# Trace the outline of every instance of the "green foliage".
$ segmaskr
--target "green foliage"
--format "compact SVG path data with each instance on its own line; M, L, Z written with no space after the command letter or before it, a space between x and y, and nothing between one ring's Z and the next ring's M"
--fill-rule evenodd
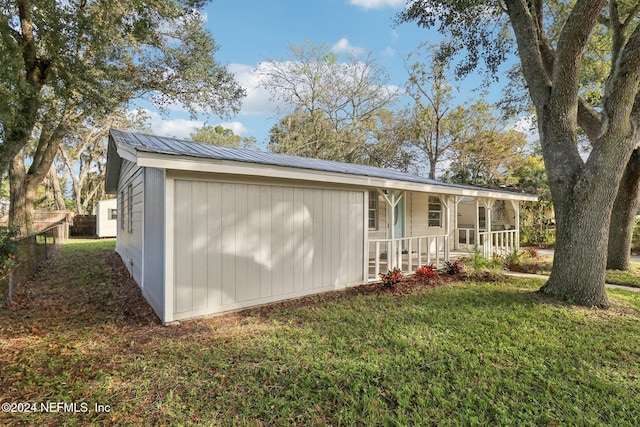
M503 13L501 3L472 0L421 0L410 3L406 9L397 16L398 22L416 22L420 27L429 28L437 26L439 30L445 37L445 41L438 48L436 60L441 63L451 62L454 58L459 61L455 68L456 76L461 77L466 76L481 66L491 76L496 74L500 65L505 59L512 46L512 37L505 27L507 20ZM460 56L461 50L465 50L468 54Z
M464 270L463 265L460 260L456 260L454 261L445 261L445 265L444 270L446 274L451 275L457 275L462 274Z
M224 128L220 125L214 126L205 124L190 134L190 137L193 141L202 143L225 146L240 148L257 149L255 137L246 138L235 134L233 130Z
M0 274L5 275L16 263L17 244L15 239L17 234L15 229L10 227L0 227Z
M549 247L555 243L555 229L551 216L553 205L551 201L545 200L541 200L536 202L523 202L521 205L520 217L524 225L520 227L520 239L522 244Z
M494 256L490 258L486 258L476 246L473 253L466 257L461 258L458 262L464 267L465 276L467 280L490 281L499 281L504 279L502 272L505 262L504 258L498 256Z
M108 0L71 2L57 1L3 2L0 24L0 127L3 132L0 147L0 170L5 170L11 163L15 187L13 197L21 201L12 219L22 225L30 225L34 200L30 200L48 172L60 145L69 132L91 118L95 121L106 117L136 98L144 98L160 109L166 110L177 103L193 114L203 111L221 115L229 115L238 111L245 92L234 79L232 74L215 60L214 53L218 49L198 8L203 7L203 2L188 0L160 0L150 3L133 0L118 1L116 7ZM29 149L22 155L31 157L27 165L19 154L24 147Z
M386 287L393 287L403 279L403 274L401 270L397 267L391 270L386 273L380 273L380 277L382 284Z
M607 270L605 274L605 279L606 283L614 284L633 287L640 288L640 263L632 262L630 266L630 270L626 271L616 270Z
M640 218L636 218L633 230L632 242L631 249L632 253L636 254L640 254Z
M515 176L515 171L519 169L527 157L526 148L527 141L523 133L513 130L506 130L504 122L497 117L493 110L493 106L482 101L478 101L464 111L464 129L460 136L460 142L453 147L451 156L452 162L445 176L448 181L458 183L470 183L482 185L516 185L518 180Z

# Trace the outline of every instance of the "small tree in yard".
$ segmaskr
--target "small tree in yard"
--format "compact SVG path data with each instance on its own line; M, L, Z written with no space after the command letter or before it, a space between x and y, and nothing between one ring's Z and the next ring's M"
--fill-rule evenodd
M553 2L516 0L483 1L479 0L413 0L399 18L404 21L416 21L419 25L430 27L440 23L440 30L450 36L450 41L441 52L451 58L463 44L469 53L457 69L462 75L477 67L482 57L489 71L496 73L498 65L504 60L510 47L510 39L503 29L510 28L514 36L521 67L537 117L543 155L556 216L556 252L550 277L540 292L571 300L580 305L605 307L609 305L604 284L610 221L616 195L626 167L639 140L640 104L638 93L640 82L640 27L638 23L639 3L614 0L578 0L567 7L560 26L552 25L558 21L550 19L548 13L559 5ZM603 33L605 24L612 41L608 55L611 67L605 83L598 87L601 97L598 110L580 91L581 65L589 40ZM582 159L578 144L578 128L585 133L593 148L587 160Z

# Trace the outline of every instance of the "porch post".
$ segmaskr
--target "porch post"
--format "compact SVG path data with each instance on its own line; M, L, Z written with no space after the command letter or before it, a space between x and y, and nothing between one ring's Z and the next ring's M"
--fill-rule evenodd
M515 239L515 244L516 252L520 250L519 242L520 244L520 233L519 235L520 229L520 218L519 214L520 210L520 202L516 200L512 200L510 201L514 210L514 217Z
M459 204L462 200L464 196L454 196L454 213L453 211L454 219L454 249L459 251L460 242L458 218L459 208ZM465 243L467 246L467 250L469 245L468 238L468 234L466 234Z
M484 246L484 253L486 258L492 256L494 243L492 233L492 208L496 200L483 199L483 204L485 208L485 229L487 238L485 239Z
M478 250L480 246L479 215L479 199L477 196L475 199L475 218L474 223L475 233L474 246L478 247Z
M451 239L451 211L452 213L451 206L452 202L451 198L448 194L447 196L441 196L440 199L445 206L446 228L446 238L444 242L444 260L449 262L449 255L450 249L449 242Z
M388 260L392 260L392 265L389 265L389 270L393 269L397 263L396 249L395 234L395 208L396 204L395 197L395 193L393 190L391 193L390 214L389 218L390 222L389 227L390 227L391 247L391 254L388 254Z

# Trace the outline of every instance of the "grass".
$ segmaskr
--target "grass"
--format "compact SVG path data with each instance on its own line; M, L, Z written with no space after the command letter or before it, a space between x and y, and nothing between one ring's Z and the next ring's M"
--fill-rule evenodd
M640 263L632 262L631 264L631 268L629 271L613 270L608 270L605 274L605 279L608 283L627 286L636 287L640 288Z
M640 288L640 263L635 262L631 262L631 267L629 271L613 270L607 270L605 273L605 279L606 283L632 287ZM525 258L518 260L517 264L513 265L511 269L520 272L545 275L549 275L552 267L553 257L545 256L547 257L529 258Z
M0 311L0 386L2 402L82 402L88 405L87 413L0 413L0 424L21 425L547 425L640 425L640 294L610 289L611 310L586 309L546 300L533 292L543 281L521 278L499 283L457 283L402 295L348 291L322 295L208 319L195 320L170 327L161 327L111 251L112 242L72 242L23 290L14 307ZM95 412L95 404L109 405L109 412Z

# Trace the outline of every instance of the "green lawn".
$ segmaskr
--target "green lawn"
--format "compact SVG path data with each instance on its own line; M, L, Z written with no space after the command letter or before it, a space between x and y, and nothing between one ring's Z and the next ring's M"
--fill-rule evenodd
M514 280L504 283L456 283L403 295L387 293L345 291L168 327L161 327L112 253L106 241L86 245L76 242L64 247L60 255L38 279L24 288L14 308L0 311L0 386L2 402L72 402L88 404L86 413L0 413L0 424L21 425L373 425L640 425L640 294L610 289L611 310L585 309L546 300L533 292L543 282L534 280ZM109 412L95 412L95 404L109 405Z
M640 263L632 262L630 271L611 270L607 270L605 274L605 279L607 283L640 288ZM552 267L553 259L552 257L540 257L536 259L528 258L520 260L513 270L528 273L547 275L549 275Z
M608 283L636 287L640 288L640 263L631 262L631 269L628 271L613 270L609 270L606 272L605 279Z

